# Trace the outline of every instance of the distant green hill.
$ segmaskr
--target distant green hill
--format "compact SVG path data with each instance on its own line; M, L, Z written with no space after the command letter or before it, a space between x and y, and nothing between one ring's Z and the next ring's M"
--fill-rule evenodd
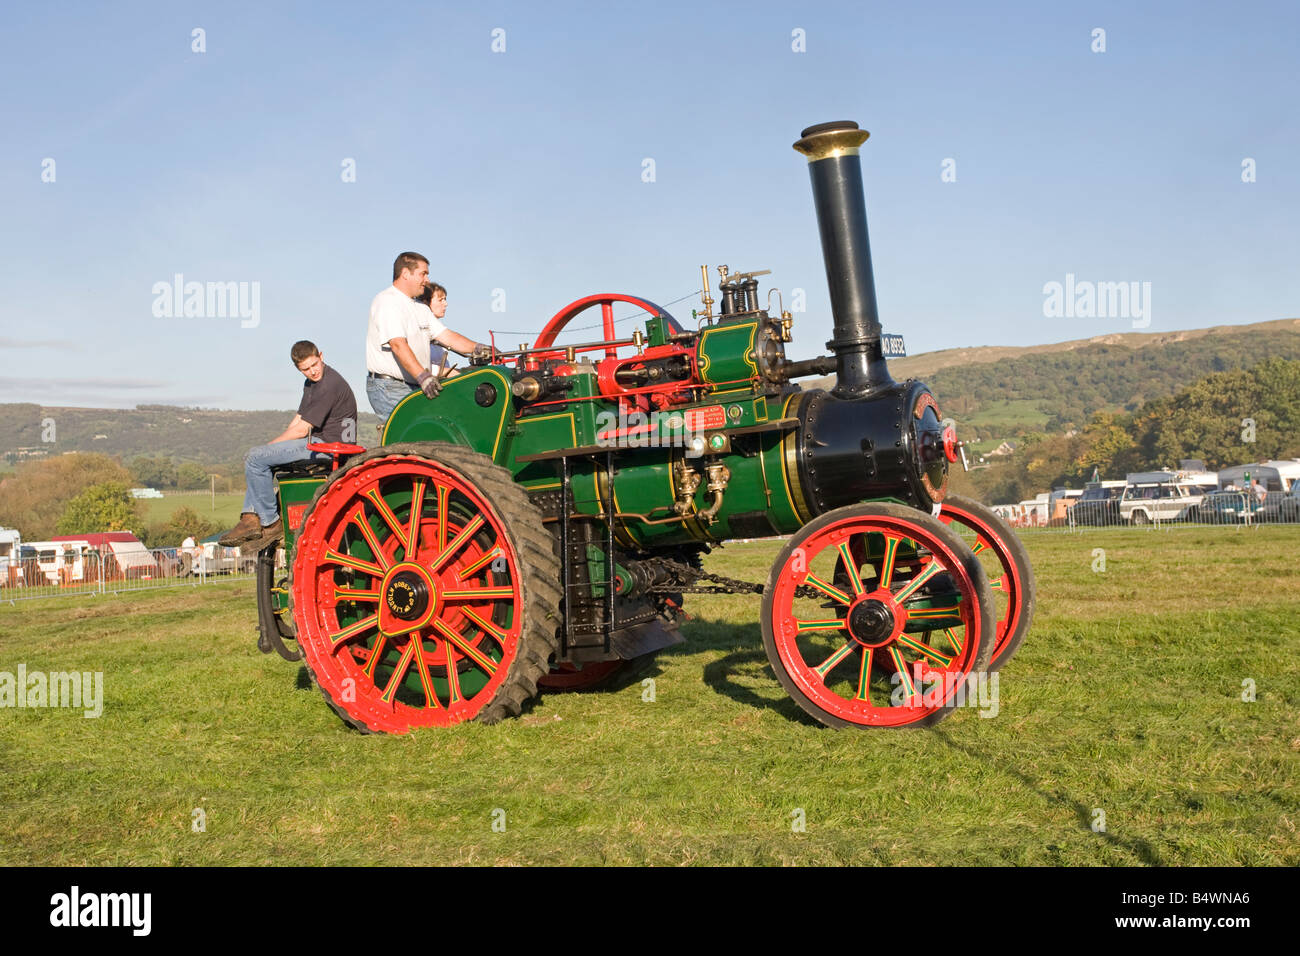
M128 461L139 455L162 456L206 466L225 465L241 461L250 447L265 443L282 432L295 413L290 410L245 411L196 409L156 405L141 406L130 410L40 406L33 404L0 404L0 456L11 464L25 456L20 448L57 454L70 451L93 451L119 456ZM360 443L372 445L378 420L371 412L359 413ZM53 420L55 442L43 442L46 420Z
M920 377L932 388L945 415L957 418L963 438L981 440L1012 438L1023 432L1061 431L1084 425L1098 411L1133 411L1147 402L1172 395L1213 373L1250 368L1269 358L1300 359L1300 318L1253 324L1161 333L1124 333L1062 343L1021 348L993 347L947 350L890 361L890 372L895 378Z

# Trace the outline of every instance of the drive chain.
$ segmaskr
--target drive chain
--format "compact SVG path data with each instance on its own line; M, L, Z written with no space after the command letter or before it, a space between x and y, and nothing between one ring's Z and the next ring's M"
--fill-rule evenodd
M763 594L764 584L744 581L705 571L665 557L657 557L654 561L672 571L680 583L662 585L649 589L654 592L689 594ZM825 598L824 594L807 585L801 585L796 590L797 596L814 599ZM697 585L697 581L707 582L713 586L709 587Z

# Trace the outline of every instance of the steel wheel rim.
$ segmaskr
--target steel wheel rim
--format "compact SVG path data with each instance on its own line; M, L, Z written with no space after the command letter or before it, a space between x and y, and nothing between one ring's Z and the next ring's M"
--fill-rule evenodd
M337 704L373 729L399 733L417 727L451 725L477 716L499 690L517 653L523 619L518 555L501 519L478 488L450 469L430 460L402 458L374 460L330 485L314 505L303 527L295 556L294 591L299 642L312 673ZM419 515L410 556L412 509ZM423 589L424 604L409 602Z
M789 554L774 583L771 624L773 646L786 673L806 699L835 719L851 724L886 727L913 724L951 706L966 678L976 667L981 639L977 588L958 553L923 527L901 518L880 515L847 517L819 529ZM895 616L888 637L855 634L848 624L855 608L875 599ZM866 572L851 576L851 594L829 583L835 566L851 560L859 536L880 535L877 548L867 547ZM926 597L927 585L938 585L946 573L958 593L955 605L948 590L940 600ZM915 571L896 581L894 571L909 548L917 550ZM810 609L819 605L800 589L809 587L825 598L819 610L823 617L806 617Z
M943 504L939 520L950 527L955 523L967 529L975 535L970 549L978 558L988 552L1001 566L1001 575L989 574L989 586L994 595L995 643L990 660L995 663L1011 641L1023 613L1025 596L1024 587L1017 565L1001 535L986 525L977 517L950 499ZM957 528L953 528L955 533L962 534Z

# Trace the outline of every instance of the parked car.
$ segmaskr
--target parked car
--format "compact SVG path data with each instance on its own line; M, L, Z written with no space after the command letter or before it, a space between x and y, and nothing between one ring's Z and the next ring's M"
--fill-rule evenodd
M1090 526L1106 526L1121 524L1119 504L1126 485L1125 481L1113 480L1088 482L1079 500L1074 503L1069 512L1071 525Z
M1119 505L1121 521L1135 525L1142 525L1154 522L1179 520L1194 521L1199 518L1201 504L1207 491L1214 489L1199 476L1181 472L1160 471L1130 474Z
M1247 492L1235 490L1219 490L1206 495L1199 508L1200 520L1207 523L1232 524L1257 520L1261 505L1257 498Z

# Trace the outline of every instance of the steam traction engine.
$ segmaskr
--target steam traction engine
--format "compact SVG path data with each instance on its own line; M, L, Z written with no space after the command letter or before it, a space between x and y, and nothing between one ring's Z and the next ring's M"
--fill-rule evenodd
M675 642L685 594L704 592L762 592L761 625L766 652L778 679L803 709L827 725L895 727L932 724L953 709L971 675L1002 666L1024 638L1034 607L1031 570L1015 534L985 507L947 494L948 469L962 454L954 431L924 383L892 381L882 353L858 153L868 134L852 122L806 128L795 147L809 162L834 321L831 355L794 362L785 356L792 318L760 307L757 273L720 273L718 314L705 270L704 309L695 328L685 328L652 301L608 293L577 300L552 318L535 341L449 379L435 400L415 392L392 413L376 449L339 448L332 472L301 464L278 476L289 568L287 581L273 582L269 552L263 552L259 598L264 647L302 658L332 707L357 729L400 733L416 727L512 717L540 689L590 688ZM790 536L761 587L703 571L700 556L725 539ZM571 321L599 309L603 334L595 341L565 343ZM643 327L619 339L614 308L644 311ZM834 373L834 388L803 390L793 380Z

